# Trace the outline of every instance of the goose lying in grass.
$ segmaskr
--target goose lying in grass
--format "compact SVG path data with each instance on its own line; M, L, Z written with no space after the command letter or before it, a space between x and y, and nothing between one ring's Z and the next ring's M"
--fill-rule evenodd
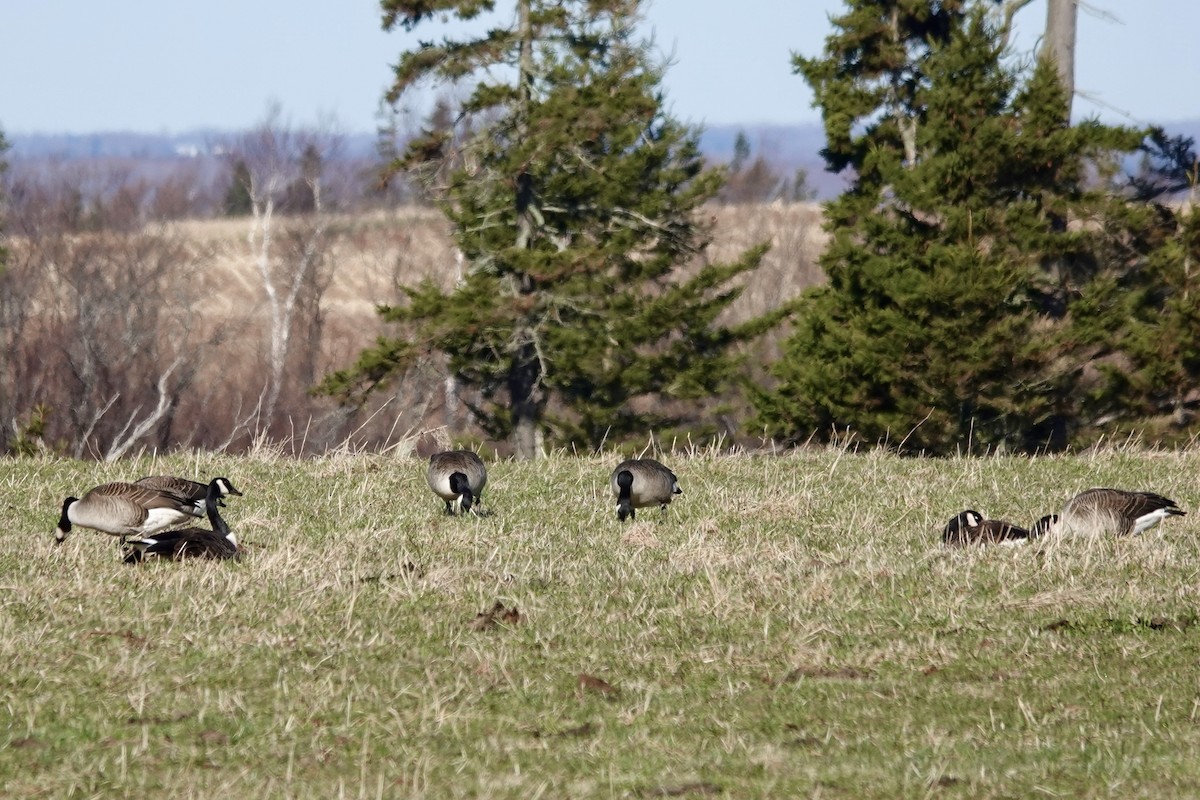
M958 514L949 521L943 530L943 544L954 546L997 543L1008 544L1018 544L1043 535L1048 532L1051 517L1044 517L1028 529L1006 521L986 519L978 511L968 509Z
M223 559L238 558L240 553L235 536L219 512L218 505L229 483L219 477L208 484L204 507L212 528L191 527L164 531L159 533L131 538L125 543L129 546L124 559L125 563L139 563L150 553L167 559L180 560L188 558Z
M617 500L617 515L619 521L636 520L636 509L656 505L660 506L664 512L675 496L682 493L676 475L656 459L627 459L615 468L610 478L610 487Z

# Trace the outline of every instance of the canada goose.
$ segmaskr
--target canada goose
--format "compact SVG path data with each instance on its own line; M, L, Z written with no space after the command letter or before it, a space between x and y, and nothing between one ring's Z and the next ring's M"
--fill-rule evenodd
M1040 523L1029 530L1006 521L986 519L976 510L966 510L953 517L943 529L943 544L955 546L960 545L997 543L1017 544L1045 533L1045 526Z
M240 554L235 536L219 513L218 507L221 496L228 493L230 486L224 478L213 479L206 489L205 507L212 529L193 527L163 531L159 533L131 538L126 542L130 547L125 556L124 563L139 563L150 553L174 560L181 560L185 558L232 559L238 558Z
M431 490L446 502L446 514L466 513L472 510L473 505L481 501L481 494L487 482L487 472L484 463L475 452L464 450L438 452L431 456L427 473L427 480Z
M192 480L168 475L140 477L135 483L139 485L176 494L193 502L195 507L193 516L200 517L204 516L206 512L205 505L206 497L211 483L207 484ZM219 498L230 495L242 497L242 492L236 489L228 478L217 478L219 491L218 498L218 505L225 506Z
M121 537L150 535L193 518L194 503L174 493L126 482L113 482L99 485L91 489L81 498L70 496L63 501L60 519L55 533L57 542L62 543L75 525Z
M1093 535L1112 534L1120 536L1141 533L1171 516L1182 516L1186 514L1174 501L1154 492L1128 491L1110 488L1092 488L1078 494L1066 504L1058 515L1049 515L1047 524L1051 531L1058 533Z
M619 521L635 520L635 509L649 506L658 505L665 511L674 496L682 493L676 475L661 463L653 459L630 459L621 463L614 469L610 481L610 487L617 500L617 513Z

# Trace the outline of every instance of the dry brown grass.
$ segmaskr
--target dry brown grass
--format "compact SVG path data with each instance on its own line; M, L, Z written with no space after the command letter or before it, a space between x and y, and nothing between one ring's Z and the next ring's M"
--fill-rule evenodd
M732 260L748 248L763 241L770 241L771 247L760 267L747 281L743 294L733 306L733 318L737 321L762 314L797 296L806 289L824 282L824 276L817 263L829 235L822 229L821 206L811 203L773 204L714 207L716 234L709 256L716 261Z
M731 797L1194 797L1200 782L1195 664L1200 647L1197 524L1192 514L1134 538L1048 541L1025 547L942 548L938 534L946 519L968 505L992 516L1029 521L1091 484L1160 490L1195 513L1197 454L1104 450L1071 457L920 460L874 451L806 450L782 456L664 455L685 491L663 514L648 509L635 524L617 524L607 479L619 455L489 463L488 516L450 519L425 484L421 460L374 455L291 460L266 447L249 457L190 454L107 465L51 459L0 460L0 501L9 513L0 543L0 794L16 797L636 797L721 795ZM247 547L242 562L122 565L111 538L83 531L56 547L51 532L61 497L105 479L160 473L230 476L246 495L228 500L226 515Z

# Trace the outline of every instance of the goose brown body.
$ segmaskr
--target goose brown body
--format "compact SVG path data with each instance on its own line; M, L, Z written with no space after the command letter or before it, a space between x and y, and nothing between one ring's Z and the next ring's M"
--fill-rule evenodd
M1182 516L1187 513L1174 501L1158 493L1141 491L1131 491L1109 488L1092 488L1077 495L1068 502L1052 522L1052 529L1059 533L1090 535L1136 535L1158 524L1170 516Z
M610 478L610 487L617 500L617 513L619 521L636 520L636 509L657 505L664 510L682 490L679 486L677 476L667 467L655 459L627 459L615 468Z
M193 517L194 503L183 496L132 483L114 482L99 485L88 491L82 498L68 497L64 500L55 539L61 543L76 525L117 536L124 537L151 534L179 524Z
M427 481L432 491L445 502L447 514L464 513L472 510L472 506L480 502L481 494L487 483L487 471L483 461L475 452L464 450L438 452L431 456L427 471Z
M190 500L195 506L194 516L201 517L206 514L205 503L209 488L212 482L208 484L180 477L167 475L157 475L139 478L135 483L139 485L175 494ZM221 477L213 480L220 481L218 499L230 495L241 496L242 492L236 489L228 478Z

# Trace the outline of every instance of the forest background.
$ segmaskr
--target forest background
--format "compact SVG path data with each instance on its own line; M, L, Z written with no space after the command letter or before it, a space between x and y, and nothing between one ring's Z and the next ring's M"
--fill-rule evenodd
M949 16L931 23L922 3L901 3L913 25L889 41L905 58L884 70L864 61L849 69L835 29L822 56L797 57L796 69L814 87L825 81L817 64L841 65L850 82L829 96L852 97L854 83L896 86L900 75L916 76L910 98L885 92L860 110L839 109L825 97L824 166L778 155L781 132L727 131L723 146L710 137L709 162L720 160L723 183L695 209L711 230L711 245L678 252L670 281L687 280L769 244L754 264L731 279L734 291L711 324L731 328L775 314L771 325L731 347L731 369L701 391L626 393L578 425L578 397L561 391L548 398L536 445L589 448L647 438L748 446L852 438L932 453L979 449L1055 450L1131 433L1154 442L1188 442L1194 434L1196 348L1191 286L1197 234L1188 209L1196 162L1187 132L1068 126L1047 156L1054 168L1005 177L1003 191L957 199L931 194L927 180L958 181L931 157L910 158L909 147L971 159L982 187L1015 155L988 138L1004 127L1018 135L1034 109L1054 120L1054 92L1037 86L1033 58L1005 58L1004 13L1024 3L939 4ZM59 451L78 457L116 458L135 449L189 447L238 451L266 438L309 455L335 447L408 448L415 432L437 429L459 442L487 441L501 453L521 451L484 401L505 397L467 374L442 347L419 347L370 393L351 398L326 381L395 331L377 315L377 306L402 307L423 279L447 295L476 268L455 237L461 227L413 173L383 184L377 178L422 133L440 126L468 135L495 119L457 95L420 123L392 117L367 150L335 132L293 128L280 108L268 109L260 126L245 133L209 136L203 148L162 159L141 155L82 159L47 157L29 140L8 152L4 174L3 375L0 384L0 431L7 452ZM1012 218L988 231L987 210L1009 207L1028 199L1037 223L1015 238ZM847 113L865 120L905 119L895 130L868 125L839 140L827 123ZM972 107L999 127L968 129L937 109ZM876 3L850 3L840 29L852 33ZM634 66L652 97L661 77L642 51ZM950 91L965 69L974 69L971 104ZM891 167L853 161L865 149L894 154ZM831 322L859 339L842 343L816 333ZM970 35L979 64L950 63ZM944 218L944 205L969 208L965 227ZM875 251L883 268L854 264L854 252ZM1019 253L995 253L1000 234L1017 241ZM971 7L987 12L987 25L971 32ZM681 130L680 144L700 144L700 131ZM546 93L583 84L582 72ZM946 282L951 275L974 275L966 287ZM637 4L613 4L617 22ZM815 363L825 372L794 372ZM968 155L963 142L984 143Z

